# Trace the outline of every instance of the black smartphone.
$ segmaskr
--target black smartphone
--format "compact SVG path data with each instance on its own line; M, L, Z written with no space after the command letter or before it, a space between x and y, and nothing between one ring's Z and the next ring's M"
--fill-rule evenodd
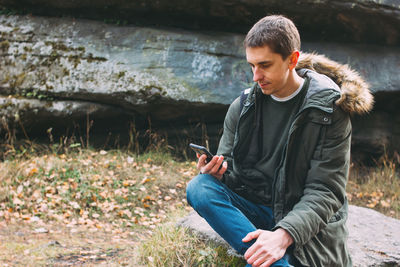
M192 143L189 144L189 145L196 153L201 154L199 155L205 154L207 155L206 162L208 163L213 158L213 154L208 151L204 146L197 145Z

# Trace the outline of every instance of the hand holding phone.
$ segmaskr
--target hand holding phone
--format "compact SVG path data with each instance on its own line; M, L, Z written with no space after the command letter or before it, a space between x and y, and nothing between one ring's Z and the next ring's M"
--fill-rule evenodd
M205 155L207 156L206 161L207 163L211 161L214 155L207 150L204 146L197 145L192 143L189 144L189 145L194 151L200 155L206 154Z
M206 155L205 163L203 160L199 160L197 164L197 167L200 171L200 173L205 174L209 174L220 180L227 169L227 162L224 162L224 157L222 156L215 156L210 153L205 147L190 143L192 144L188 145L197 153L201 155Z

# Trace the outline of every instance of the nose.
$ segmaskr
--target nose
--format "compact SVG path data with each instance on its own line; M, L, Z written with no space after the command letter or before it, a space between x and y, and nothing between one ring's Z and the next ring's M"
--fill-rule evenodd
M262 77L262 72L258 69L260 68L254 67L253 70L253 81L256 82L260 80L262 80L263 76Z

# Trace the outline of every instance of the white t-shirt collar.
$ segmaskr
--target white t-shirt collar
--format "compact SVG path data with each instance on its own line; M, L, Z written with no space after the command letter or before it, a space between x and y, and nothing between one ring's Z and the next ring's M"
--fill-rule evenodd
M302 77L302 80L300 84L300 85L297 90L290 95L286 97L280 98L273 95L271 95L272 99L279 102L284 102L288 101L293 98L297 95L298 95L302 88L304 83L304 79Z

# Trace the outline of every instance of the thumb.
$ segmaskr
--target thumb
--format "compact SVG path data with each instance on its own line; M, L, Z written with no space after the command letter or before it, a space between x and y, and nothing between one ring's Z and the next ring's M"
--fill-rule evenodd
M248 242L252 240L252 239L259 238L257 237L261 234L261 230L258 230L251 232L246 235L242 240L242 242Z

